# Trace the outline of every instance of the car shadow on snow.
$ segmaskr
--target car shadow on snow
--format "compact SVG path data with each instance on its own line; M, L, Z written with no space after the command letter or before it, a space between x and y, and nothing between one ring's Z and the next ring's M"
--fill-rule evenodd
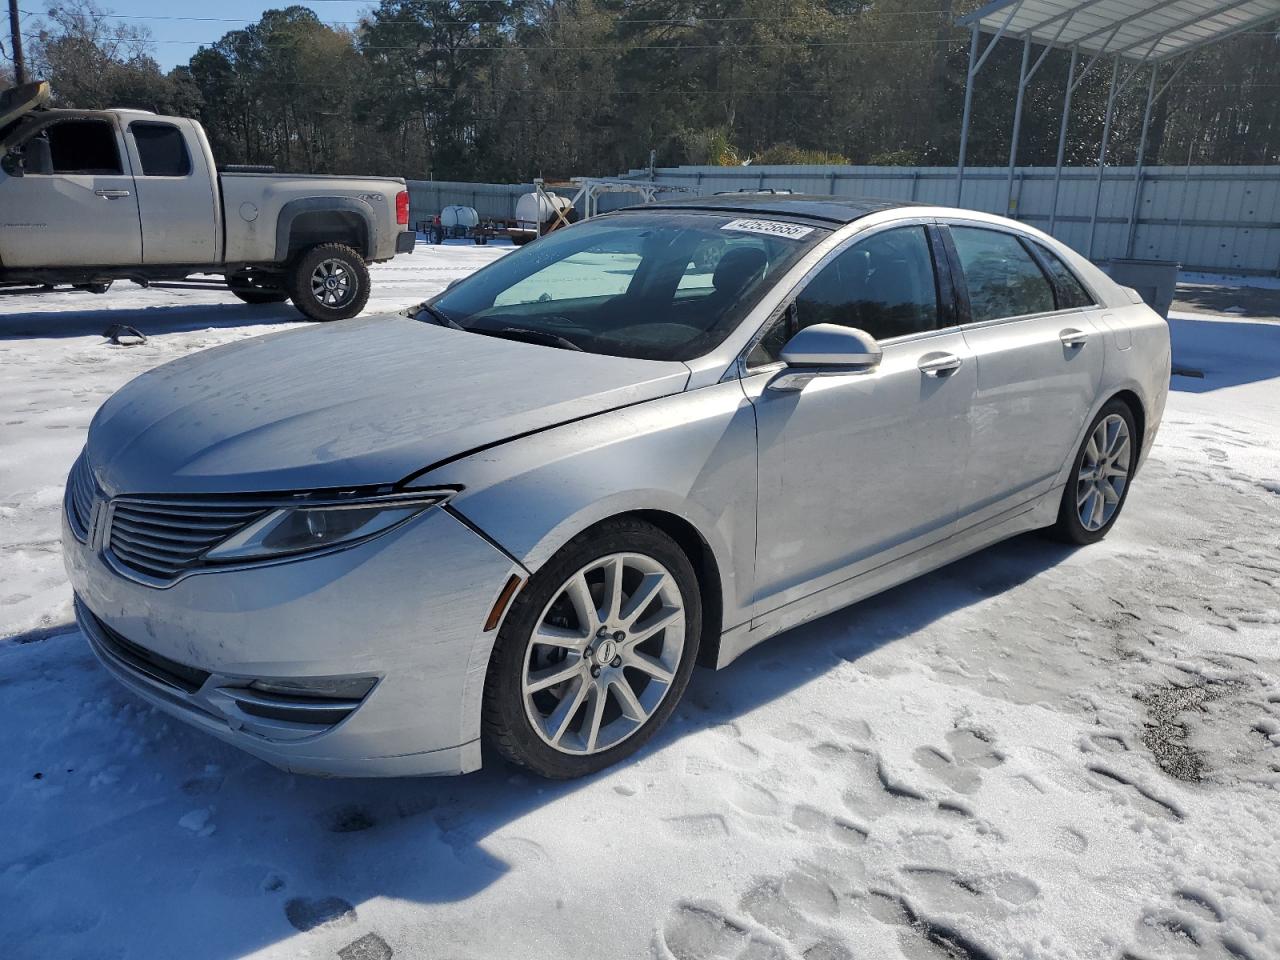
M214 304L204 303L147 307L112 306L110 293L94 300L100 308L77 310L41 309L37 306L12 313L18 303L16 296L0 297L0 340L54 339L104 335L104 331L116 324L130 325L146 336L210 329L306 322L291 304L248 305L235 301ZM23 303L39 303L40 294L23 299Z
M94 888L106 915L125 912L134 930L173 925L173 912L219 915L218 897L234 896L234 922L200 922L182 942L186 960L226 960L284 940L316 925L347 923L370 901L396 899L428 904L461 902L531 863L511 825L537 808L563 803L566 817L584 814L569 802L576 791L609 780L625 798L627 776L638 760L674 748L682 738L734 720L773 700L786 697L843 663L853 663L947 615L1017 586L1064 560L1071 550L1032 534L1021 536L851 607L784 633L750 651L724 671L696 670L683 703L666 727L635 758L581 781L547 782L520 772L489 754L484 771L458 779L326 780L288 775L201 734L143 708L104 674L91 693L105 701L101 731L71 730L62 748L36 738L25 763L55 766L77 737L99 736L103 753L123 753L128 774L116 786L99 784L83 799L98 825L87 828L77 819L0 863L0 873L20 862L27 883L46 889L93 871L105 860L110 876L99 876ZM78 636L50 639L46 656L77 670L100 670ZM128 856L85 854L104 843ZM642 796L629 807L632 817L646 817ZM40 717L17 717L25 730L39 725ZM126 752L140 741L148 741L144 754ZM215 830L203 835L206 807ZM245 891L223 890L229 876ZM193 882L193 856L205 867ZM171 905L158 892L173 889ZM352 925L352 939L368 927Z

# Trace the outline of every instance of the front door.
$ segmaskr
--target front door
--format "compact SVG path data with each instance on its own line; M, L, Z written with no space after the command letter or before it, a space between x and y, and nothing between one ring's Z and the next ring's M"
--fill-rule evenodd
M24 145L25 175L14 177L0 171L0 260L6 268L27 267L126 266L142 263L139 210L133 177L129 171L121 137L113 121L103 118L73 118L54 122L42 128L34 139L44 141L36 147ZM41 164L31 162L40 155Z
M1103 370L1104 348L1101 333L1094 327L1091 299L1071 274L1055 279L1044 258L1053 254L1010 232L952 224L950 233L970 305L971 323L965 327L965 337L976 358L977 390L974 406L971 460L960 508L963 524L977 523L1023 505L1047 491L1072 453L1097 394Z
M757 417L759 493L757 531L756 616L944 539L955 522L967 455L968 419L977 378L972 354L959 330L940 326L952 313L941 309L929 235L923 225L891 227L853 241L817 267L780 323L791 326L769 331L749 359L763 370L743 380ZM770 364L794 329L816 323L837 323L862 329L880 339L884 357L870 372L813 380L800 392L773 392L766 386L778 368Z

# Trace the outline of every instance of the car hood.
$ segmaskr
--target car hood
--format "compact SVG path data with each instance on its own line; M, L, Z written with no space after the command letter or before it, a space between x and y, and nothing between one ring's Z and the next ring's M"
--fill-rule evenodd
M465 333L393 315L343 322L243 340L188 356L144 373L109 399L95 416L88 439L88 461L107 494L263 492L392 484L426 467L478 448L615 408L680 392L689 380L685 364L602 356Z

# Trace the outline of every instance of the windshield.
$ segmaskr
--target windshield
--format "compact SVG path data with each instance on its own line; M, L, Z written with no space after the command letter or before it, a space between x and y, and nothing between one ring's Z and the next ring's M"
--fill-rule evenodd
M548 235L449 288L417 316L421 319L474 332L596 353L655 360L688 360L706 353L722 342L788 267L829 231L781 220L666 211L601 217Z

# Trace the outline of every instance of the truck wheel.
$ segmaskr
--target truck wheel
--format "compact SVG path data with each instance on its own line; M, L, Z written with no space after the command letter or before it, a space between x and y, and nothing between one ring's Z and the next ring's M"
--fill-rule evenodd
M522 246L527 244L534 238L530 236L521 234L515 234L511 236L512 241L515 246Z
M368 270L362 256L346 245L333 243L319 245L303 252L293 263L286 274L285 285L290 298L297 309L310 319L323 322L346 319L359 314L369 300L370 286Z
M262 280L258 279L259 275L244 271L229 275L226 280L229 291L239 299L248 304L259 305L284 302L289 299L289 294L281 288L266 284Z

